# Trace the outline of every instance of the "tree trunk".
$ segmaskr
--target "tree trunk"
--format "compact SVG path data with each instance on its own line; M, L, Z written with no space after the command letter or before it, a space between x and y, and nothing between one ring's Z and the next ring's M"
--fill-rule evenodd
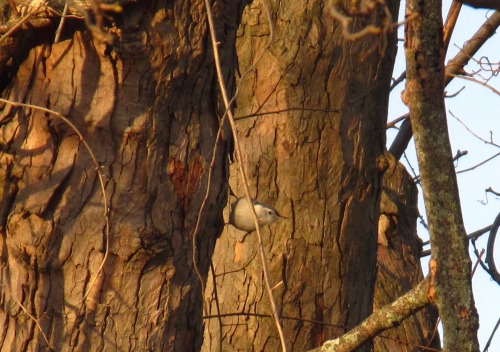
M377 272L374 300L374 309L378 309L392 302L418 284L423 278L420 262L422 243L416 232L416 223L418 215L417 200L417 188L412 178L405 169L392 155L388 154L389 167L385 172L383 178L378 231ZM417 346L424 346L439 350L440 346L439 336L437 330L437 310L433 307L429 306L403 321L400 326L385 331L374 339L374 351L415 351Z
M385 129L389 88L396 47L395 34L391 33L377 37L370 35L355 41L345 41L338 23L329 15L328 2L310 1L271 9L274 22L274 41L250 74L241 78L237 115L246 117L238 120L239 136L246 156L245 160L254 197L273 206L288 219L264 229L264 244L268 257L274 296L284 325L286 342L290 350L302 351L319 345L324 341L340 335L358 324L386 299L392 301L417 283L421 276L415 233L415 214L395 214L408 222L409 239L402 239L384 265L397 267L401 275L410 266L411 276L394 292L383 296L380 290L390 283L382 281L391 272L378 270L377 287L377 230L380 218L390 205L381 204L382 178L401 178L401 169L385 152ZM280 346L264 287L256 237L228 227L217 243L214 255L215 276L209 279L206 296L211 302L210 314L205 331L204 351L235 350L276 351ZM244 13L237 43L240 73L245 73L264 49L271 33L264 6L255 2ZM422 344L430 336L433 325L426 314L405 328ZM230 168L230 187L238 197L244 194L236 164ZM416 199L399 190L391 195L402 205L401 197L409 197L408 205L414 211ZM398 11L398 3L388 3L394 19ZM399 251L412 248L406 259ZM411 179L405 178L409 188L415 192ZM411 263L396 264L397 260L410 260ZM383 349L384 343L377 343L378 348ZM362 350L370 350L367 343Z
M444 100L444 47L442 39L442 1L434 0L423 2L411 0L407 2L406 13L415 18L406 24L406 41L405 50L407 66L407 77L405 95L405 100L410 110L414 138L421 179L432 249L432 259L431 282L436 293L432 296L436 303L442 322L444 338L444 351L479 351L477 333L479 326L479 318L475 307L472 288L472 267L468 249L468 242L461 211L459 191L448 132L446 110Z
M193 267L193 245L195 241L198 268L204 282L215 241L223 226L221 215L227 192L227 147L224 139L216 140L220 122L217 113L217 95L211 48L207 46L207 25L203 1L157 2L125 6L121 15L94 13L88 18L89 30L84 30L83 21L67 19L62 42L54 44L52 38L60 17L49 19L42 31L24 25L13 35L19 45L8 68L1 69L12 77L4 87L2 98L49 108L63 114L83 136L100 164L97 168L76 132L63 120L38 109L5 105L1 114L0 191L1 268L0 351L47 350L48 345L55 350L125 350L186 351L199 349L202 341L202 304L199 279ZM234 43L241 2L215 2L214 8L229 86L235 61ZM213 173L195 240L193 234L207 188L208 173ZM104 176L106 204L96 171ZM105 212L109 218L109 236L106 229ZM108 27L99 27L100 20ZM107 259L100 269L107 250Z
M77 19L67 18L61 43L52 42L60 17L31 20L12 34L9 49L0 53L3 98L49 108L66 116L85 140L64 120L35 108L4 106L0 116L0 244L0 351L23 350L133 350L199 350L203 333L200 281L193 264L193 239L196 245L195 257L201 280L205 281L215 241L222 229L221 211L227 200L227 132L217 141L219 105L203 0L125 4L121 14L96 12L87 18L88 29ZM305 350L352 328L376 307L382 269L377 271L377 229L387 213L382 192L393 163L384 152L388 89L395 50L395 36L365 37L356 41L344 41L338 24L329 16L328 2L312 1L303 5L290 2L271 9L275 30L273 43L251 75L241 78L238 114L266 113L238 121L254 197L272 205L289 218L263 231L275 295L285 328L287 345L294 350ZM206 319L205 350L277 350L280 346L272 319L248 314L271 314L263 287L256 237L229 228L222 235L213 258L221 313L239 313L222 319L222 332L215 317ZM236 46L241 76L263 50L271 31L261 1L246 9ZM223 70L230 89L234 91L235 40L243 2L214 1L213 7ZM233 163L230 187L239 197L244 193ZM193 235L205 195L210 169L213 173L197 236ZM212 280L206 292L211 301L209 314L217 314ZM415 257L410 258L411 278L419 277ZM98 161L96 166L85 147L87 142ZM96 170L104 176L105 199ZM415 239L411 233L408 246L414 251ZM397 237L388 240L398 250ZM401 284L404 292L414 280ZM398 6L390 3L394 17Z

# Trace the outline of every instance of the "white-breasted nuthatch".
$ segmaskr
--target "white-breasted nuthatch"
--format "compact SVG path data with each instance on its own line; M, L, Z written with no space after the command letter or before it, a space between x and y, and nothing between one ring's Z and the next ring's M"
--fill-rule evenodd
M255 222L248 201L246 197L242 197L237 199L231 206L229 221L237 229L249 232L255 230ZM269 225L280 219L287 219L282 216L272 207L260 203L252 199L253 206L260 226Z

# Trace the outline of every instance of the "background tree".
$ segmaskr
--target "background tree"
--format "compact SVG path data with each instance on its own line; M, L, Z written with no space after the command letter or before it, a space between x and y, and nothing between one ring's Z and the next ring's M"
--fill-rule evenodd
M471 275L471 263L467 249L468 243L463 222L456 178L448 133L444 100L444 86L445 76L442 22L435 19L441 17L441 1L429 1L424 4L409 0L406 8L407 14L415 16L406 26L406 39L407 77L406 90L404 98L409 106L412 126L421 174L421 179L432 244L431 279L435 284L435 296L431 293L437 304L443 324L445 340L444 346L446 350L478 351L477 331L479 322L472 294Z

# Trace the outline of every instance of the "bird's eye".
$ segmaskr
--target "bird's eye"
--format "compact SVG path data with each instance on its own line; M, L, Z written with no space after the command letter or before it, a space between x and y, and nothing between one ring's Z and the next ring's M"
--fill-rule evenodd
M272 215L273 212L270 210L268 210L268 214L271 215Z

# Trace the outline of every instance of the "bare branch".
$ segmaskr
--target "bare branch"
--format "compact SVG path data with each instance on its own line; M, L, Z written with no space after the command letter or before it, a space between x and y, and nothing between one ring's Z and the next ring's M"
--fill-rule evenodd
M58 43L59 42L62 30L64 27L64 25L68 11L69 7L69 0L65 2L65 4L61 17L59 25L56 31L54 42L54 43Z
M445 24L443 27L443 45L446 53L457 21L461 10L461 5L460 1L454 0L451 5L446 19Z
M396 159L399 160L403 154L407 147L410 140L411 140L412 134L411 123L409 118L405 118L400 128L400 132L396 136L394 140L389 149L389 152L393 154ZM409 116L409 113L403 116Z
M470 40L468 40L464 46L454 58L447 63L445 73L446 71L445 84L446 86L453 78L450 74L458 74L462 72L464 67L472 57L490 37L494 35L500 24L500 11L495 11L483 24Z
M12 292L9 291L5 285L0 285L6 293L10 295L11 298L21 309L36 325L46 343L52 352L54 349L50 343L48 338L41 325L38 319L30 313L26 307L18 300L13 296Z
M500 196L500 193L493 190L492 187L489 187L489 188L485 190L485 192L490 193L492 193L497 196Z
M492 226L493 225L489 225L489 226L471 233L467 235L468 240L470 240L475 241L476 240L483 235L491 230ZM428 256L432 254L431 249L427 249L429 250L422 251L421 256L422 257ZM430 241L426 241L422 243L422 246L426 246L426 245L430 244Z
M483 352L484 352L488 351L489 347L494 336L497 330L500 325L500 318L499 318L488 340L483 350Z
M494 246L496 238L497 233L500 226L500 213L496 218L492 228L488 239L486 255L485 261L488 266L488 272L495 281L500 285L500 274L497 269L494 258Z
M456 172L458 174L473 170L480 166L484 165L485 164L495 158L499 156L500 156L500 152L498 153L497 153L483 161L473 166L466 169L460 170Z
M495 281L500 285L500 274L497 269L494 259L494 245L496 238L497 233L500 226L500 212L496 218L491 228L489 238L488 236L487 250L485 262L482 261L477 248L475 242L477 238L473 238L471 242L474 248L474 252L478 258L479 263L482 267L492 278Z
M454 58L447 63L445 71L445 86L449 84L454 77L452 76L463 72L464 66L468 63L471 58L491 36L493 36L500 25L500 11L495 11L495 13L488 18L470 40L466 42L466 43L462 49ZM404 126L402 126L396 138L401 146L405 145L407 146L412 137L411 124L409 123ZM401 157L402 153L398 153L398 159Z
M418 311L430 303L427 295L429 288L429 279L425 278L415 287L392 303L381 308L375 311L359 325L337 339L326 341L321 347L311 350L311 352L325 352L329 351L342 352L352 351L361 345L369 339L372 338L382 331L399 325L405 319Z
M469 77L462 75L457 75L452 73L448 73L447 75L458 78L474 82L482 85L488 88L498 95L500 95L500 91L499 91L490 85L477 79L470 77Z
M405 114L395 119L388 123L387 124L386 128L388 129L391 128L395 128L395 125L400 122L406 120L408 117L409 119L409 114Z
M22 18L18 21L5 33L0 37L0 43L10 36L35 14L36 12L44 6L47 1L42 1L39 5L35 7Z
M450 111L449 110L450 115L455 118L458 122L464 126L464 128L476 138L486 144L487 144L500 148L500 145L497 144L493 142L492 135L490 135L490 140L487 140L483 138L470 129L461 119Z

